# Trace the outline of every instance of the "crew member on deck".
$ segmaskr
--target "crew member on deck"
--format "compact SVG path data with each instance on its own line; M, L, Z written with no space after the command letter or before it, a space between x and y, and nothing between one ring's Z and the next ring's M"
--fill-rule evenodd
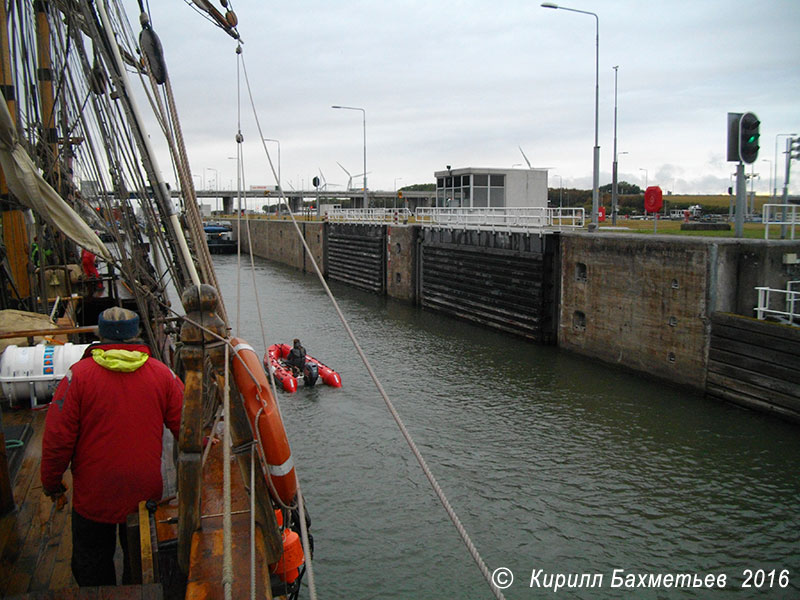
M285 360L288 365L292 368L295 373L302 372L306 362L306 351L299 339L295 338L293 341L293 346Z
M44 493L63 506L66 489L61 480L65 470L71 468L74 487L72 521L72 572L80 586L117 585L114 558L117 530L125 558L122 584L130 583L125 525L128 514L136 512L140 501L160 500L162 496L161 458L163 426L167 426L177 440L179 433L184 385L166 365L150 356L150 348L139 339L139 316L132 311L114 306L101 313L98 322L100 342L89 347L81 360L73 365L59 385L49 406L42 445L41 478Z
M97 290L102 290L104 286L100 279L100 275L96 266L96 257L92 252L85 248L83 248L81 254L82 269L87 279L96 281Z

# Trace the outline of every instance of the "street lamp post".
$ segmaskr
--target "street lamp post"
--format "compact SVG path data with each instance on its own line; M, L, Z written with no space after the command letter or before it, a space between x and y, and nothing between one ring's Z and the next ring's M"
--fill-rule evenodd
M215 173L214 184L214 189L216 190L218 186L217 183L218 174L218 170L214 168L205 168L204 170L212 171ZM208 188L211 189L210 182Z
M772 197L772 202L775 203L777 195L777 176L779 165L777 157L778 151L778 138L784 136L795 137L799 134L793 133L780 133L776 135L775 142L775 153L774 162L775 168L774 181L772 187L773 192Z
M333 105L332 108L337 109L354 110L362 112L363 124L363 166L364 170L363 181L363 196L364 208L368 208L367 176L367 168L366 135L366 112L364 108L344 106L337 105Z
M278 186L279 189L282 189L281 184L281 171L280 144L279 140L275 139L267 138L263 138L263 141L275 142L277 144L278 160L278 168L277 172Z
M617 143L617 79L619 65L613 67L615 73L614 78L615 83L614 88L614 141L613 148L612 183L612 225L617 225L618 184L618 166Z
M771 184L773 175L773 161L770 159L763 158L765 159L762 159L762 162L768 162L770 165L770 180L768 185ZM768 191L769 193L769 189L768 187Z
M592 12L564 7L550 2L545 2L540 5L546 8L559 9L593 16L596 21L596 74L595 97L595 121L593 163L593 182L592 205L592 222L595 228L598 226L599 194L599 144L598 131L599 109L599 18L597 14Z
M559 209L563 209L563 179L561 175L555 174L554 175L554 176L558 176L560 180L560 188L559 205Z
M645 168L639 168L640 171L644 171L645 173L645 190L647 189L648 185L648 170Z

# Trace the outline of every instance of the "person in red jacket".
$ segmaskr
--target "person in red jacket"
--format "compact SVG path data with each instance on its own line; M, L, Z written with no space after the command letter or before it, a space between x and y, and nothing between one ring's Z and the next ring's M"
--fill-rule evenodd
M104 286L100 279L100 275L97 269L96 262L96 257L92 252L85 248L83 248L81 252L81 257L82 267L85 277L89 280L95 281L98 290L102 290Z
M129 583L125 522L128 514L137 511L139 501L160 500L162 496L161 460L163 427L168 427L177 440L179 433L184 385L167 366L150 356L150 348L139 339L139 317L135 312L116 307L103 311L98 320L100 343L88 347L82 359L72 366L57 388L47 414L42 445L41 478L44 493L56 501L67 491L62 482L63 472L70 467L73 480L72 544L72 571L79 586L117 585L113 558L116 548L117 529L125 558L123 583Z

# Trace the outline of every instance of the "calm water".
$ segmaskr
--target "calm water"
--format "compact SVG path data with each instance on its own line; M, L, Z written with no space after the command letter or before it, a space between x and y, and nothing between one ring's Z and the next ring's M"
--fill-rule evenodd
M602 573L602 588L558 591L561 597L710 598L800 598L800 428L735 407L704 400L701 395L615 370L548 347L540 347L336 284L333 291L389 394L490 570L506 566L516 577L504 596L515 599L555 597L552 591L529 587L532 571L542 569L539 580L544 586L546 574ZM316 278L264 260L241 271L241 326L236 330L236 258L216 257L217 272L235 331L263 352L257 309L261 307L268 344L300 337L309 352L342 373L344 388L337 390L322 385L279 397L316 538L315 574L319 598L489 598L493 596L438 501L364 369ZM613 569L624 569L625 574L711 573L727 575L726 590L611 589ZM741 589L745 569L775 571L773 588ZM779 588L778 574L789 569L789 587ZM253 299L253 274L260 300Z

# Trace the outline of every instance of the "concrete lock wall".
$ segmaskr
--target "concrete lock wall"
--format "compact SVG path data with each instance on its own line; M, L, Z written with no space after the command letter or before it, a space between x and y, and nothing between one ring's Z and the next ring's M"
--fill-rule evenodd
M296 233L294 225L291 221L270 221L253 219L246 224L243 220L241 224L242 229L241 236L243 240L243 251L247 251L248 229L252 238L252 246L254 255L272 260L306 271L314 270L306 255L302 244ZM324 223L299 221L298 225L313 256L323 273L325 273L324 240L325 232ZM230 222L233 228L233 237L238 239L237 221Z
M667 236L570 233L562 235L561 306L558 344L562 348L701 389L705 387L711 314L721 311L751 316L757 303L756 285L784 289L787 281L800 278L800 266L786 263L785 257L797 252L800 246L797 242L698 238Z
M417 239L418 227L397 225L387 227L387 267L386 272L387 276L386 289L388 296L408 302L415 302L416 279L417 275L415 267L416 263Z
M753 317L757 299L756 286L785 289L787 281L800 280L800 242L656 235L613 234L577 232L560 234L556 263L547 275L560 298L557 309L557 343L561 348L698 389L705 389L712 315L718 311ZM421 230L418 226L386 225L385 293L392 298L418 303ZM251 221L254 254L307 271L312 269L290 221ZM324 223L300 223L300 228L318 263L326 274L325 240L327 228Z

